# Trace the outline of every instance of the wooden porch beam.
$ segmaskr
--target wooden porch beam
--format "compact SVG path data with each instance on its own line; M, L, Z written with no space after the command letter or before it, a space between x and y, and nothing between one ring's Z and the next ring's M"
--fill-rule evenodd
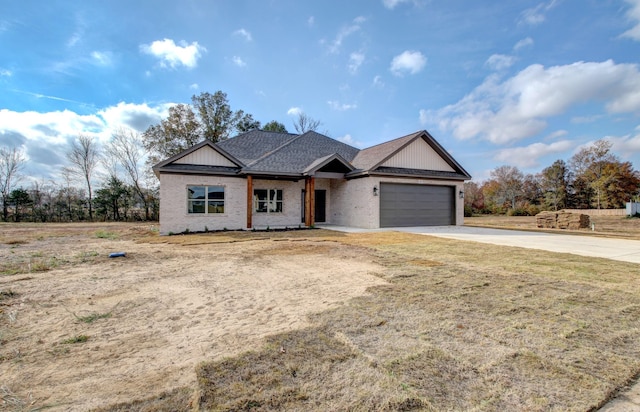
M315 225L315 177L311 176L305 178L305 226L310 227Z

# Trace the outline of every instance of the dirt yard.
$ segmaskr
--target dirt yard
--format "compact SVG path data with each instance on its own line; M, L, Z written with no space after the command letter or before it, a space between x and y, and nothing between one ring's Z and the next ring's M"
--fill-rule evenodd
M139 398L175 388L195 386L195 366L205 360L220 359L258 346L264 336L306 327L309 314L338 306L350 298L364 294L367 287L386 283L375 274L381 269L356 248L345 248L336 242L314 237L316 231L300 231L287 238L250 233L229 238L222 235L199 235L158 238L145 226L117 225L24 225L0 225L0 398L8 409L49 408L53 410L84 410ZM108 258L110 252L126 252L126 257Z
M596 411L640 376L640 277L637 264L520 248L450 240L399 232L345 234L324 230L277 232L228 232L160 237L151 225L121 224L74 224L70 225L0 224L0 410L25 411L45 409L54 411L165 412L200 410L401 411ZM611 234L617 226L633 229L639 219L610 221ZM126 257L108 258L112 252L126 252ZM518 220L510 225L531 224Z

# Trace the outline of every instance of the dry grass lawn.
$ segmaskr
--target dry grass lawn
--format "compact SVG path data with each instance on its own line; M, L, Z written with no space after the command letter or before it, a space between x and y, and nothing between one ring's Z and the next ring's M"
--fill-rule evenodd
M46 408L53 410L152 411L193 410L346 410L593 411L640 373L640 274L635 264L516 248L501 247L399 233L342 234L323 230L261 233L239 232L159 237L146 226L124 225L32 226L0 225L0 400L7 410ZM127 258L107 259L108 252L127 250Z

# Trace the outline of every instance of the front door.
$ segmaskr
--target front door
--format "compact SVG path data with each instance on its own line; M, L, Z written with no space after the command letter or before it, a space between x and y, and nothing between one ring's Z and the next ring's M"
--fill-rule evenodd
M326 190L315 190L315 223L322 223L326 222Z

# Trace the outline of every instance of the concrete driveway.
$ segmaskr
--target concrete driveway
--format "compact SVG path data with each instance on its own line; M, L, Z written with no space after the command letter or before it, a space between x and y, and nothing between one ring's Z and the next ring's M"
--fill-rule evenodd
M640 263L640 241L635 240L607 238L591 236L522 231L460 226L436 226L428 227L390 228L393 230L426 235L507 246L511 246L543 250L562 253L569 253L584 256L604 258L635 263Z
M634 263L640 263L640 241L636 240L606 238L586 235L579 235L498 229L463 226L438 226L416 227L402 227L378 229L366 229L329 225L320 225L321 228L345 232L356 233L391 231L397 231L455 239L500 245L536 249L562 253L569 253L583 256L604 258Z

